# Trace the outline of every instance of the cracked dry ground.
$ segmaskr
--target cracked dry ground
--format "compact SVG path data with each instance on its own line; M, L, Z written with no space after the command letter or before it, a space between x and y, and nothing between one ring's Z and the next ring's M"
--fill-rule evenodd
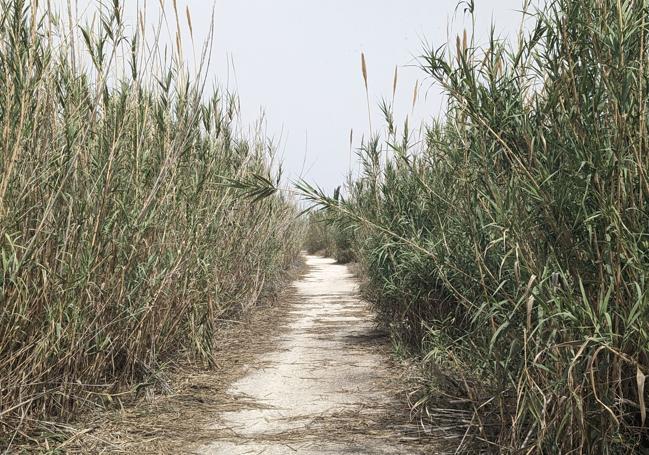
M233 356L220 371L204 372L182 380L178 391L168 396L153 399L146 409L121 411L121 420L104 427L106 435L96 434L96 438L106 442L105 451L131 453L262 454L405 454L436 453L429 437L418 438L418 425L410 422L404 384L404 368L391 359L389 341L383 332L376 330L372 315L365 302L358 297L358 283L346 266L321 257L306 256L307 273L293 283L293 289L278 306L258 312L258 321L247 321L250 325L248 336L242 335L239 345L225 346ZM215 384L209 377L221 377Z

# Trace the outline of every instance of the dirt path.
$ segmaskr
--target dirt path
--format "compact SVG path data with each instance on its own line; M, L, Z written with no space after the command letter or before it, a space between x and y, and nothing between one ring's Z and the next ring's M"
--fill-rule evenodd
M431 445L430 437L418 437L419 427L410 421L404 366L393 360L388 336L375 329L371 312L358 295L357 282L346 266L335 264L333 260L307 255L306 273L284 292L279 304L261 305L238 320L225 324L215 341L217 367L211 370L180 362L165 372L166 386L147 388L139 399L111 413L100 412L79 424L73 443L64 443L71 453L174 454L292 454L309 455L332 454L400 454L439 453L438 444Z
M338 454L345 453L386 454L419 453L423 448L406 441L407 428L400 427L404 422L404 403L395 400L394 387L399 380L387 357L385 347L387 340L381 333L376 331L367 305L358 297L357 284L345 265L337 265L330 259L307 256L308 273L294 284L297 295L288 309L289 317L272 350L260 356L254 364L247 367L246 374L230 386L227 393L246 405L240 409L224 412L217 416L212 428L222 434L219 440L201 447L197 453L210 454Z

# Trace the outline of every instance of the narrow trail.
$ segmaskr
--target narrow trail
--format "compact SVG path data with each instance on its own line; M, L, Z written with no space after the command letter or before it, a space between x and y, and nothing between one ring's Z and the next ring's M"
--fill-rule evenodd
M229 386L225 392L242 405L238 409L221 412L210 427L218 436L217 440L199 448L197 454L343 454L347 453L370 454L420 454L425 449L408 435L416 431L416 426L409 426L403 396L397 398L395 390L399 383L398 371L390 364L386 337L375 329L371 313L359 296L356 281L346 266L335 264L333 260L307 255L308 273L295 283L296 294L287 307L287 323L279 329L271 348L246 367L245 374ZM435 453L428 447L427 453Z
M374 454L426 454L443 453L443 439L420 435L420 427L411 421L407 398L409 368L393 358L390 342L385 332L376 329L372 312L359 296L358 283L347 266L317 256L306 256L306 271L281 296L279 302L261 302L257 308L224 325L215 340L217 366L212 369L180 363L165 376L166 387L145 389L143 398L109 412L98 411L77 423L78 432L68 447L70 453L173 454L273 455Z

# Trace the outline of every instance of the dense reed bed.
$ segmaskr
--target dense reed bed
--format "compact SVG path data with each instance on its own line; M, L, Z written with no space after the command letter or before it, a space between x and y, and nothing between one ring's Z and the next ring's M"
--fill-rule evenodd
M349 186L346 199L328 197L305 183L299 188L341 225L353 228L355 254L366 273L368 294L400 344L408 347L431 373L441 365L453 374L433 385L416 405L427 410L433 422L463 429L457 444L468 453L483 449L513 453L635 453L649 448L646 376L649 372L649 207L647 97L649 92L648 11L646 2L635 0L551 0L539 10L529 10L532 27L511 45L494 38L482 48L466 33L449 46L428 50L421 60L423 70L445 91L450 102L444 119L427 126L421 137L393 124L390 105L383 106L388 124L383 137L366 142L361 149L362 175ZM455 398L439 401L438 388ZM439 408L438 403L454 403L455 411Z
M336 220L330 218L323 212L316 212L309 213L305 223L304 246L307 253L312 254L318 254L336 259L340 263L348 263L354 260L354 254L352 249L353 235L353 231L347 226L336 224Z
M236 196L227 181L262 176L275 179L271 145L258 131L243 134L238 118L236 97L220 91L209 95L204 91L206 64L191 75L182 62L180 27L173 50L144 39L146 24L143 15L135 27L125 27L119 2L105 3L89 25L71 24L50 5L24 0L0 0L0 341L0 448L40 429L55 433L57 427L46 422L65 420L75 411L117 400L120 392L153 382L160 363L179 353L213 363L213 333L220 320L255 305L261 295L272 291L299 251L301 230L292 201L275 194L254 205ZM186 16L175 10L176 25ZM209 53L209 45L203 49L205 62Z

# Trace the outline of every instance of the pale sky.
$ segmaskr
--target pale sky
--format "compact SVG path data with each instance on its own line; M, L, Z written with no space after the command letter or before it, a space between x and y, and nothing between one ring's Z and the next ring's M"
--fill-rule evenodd
M350 155L349 136L352 129L354 133L353 148L358 147L361 137L369 132L367 105L361 70L360 55L364 51L367 62L372 128L376 131L384 126L378 106L381 97L391 100L394 69L398 65L398 83L395 100L395 117L399 125L409 115L411 128L420 125L422 121L439 115L443 99L439 90L416 65L425 43L440 47L472 24L455 0L177 0L184 35L189 35L185 14L186 7L190 9L195 41L201 43L208 34L214 7L215 29L210 78L237 91L240 98L243 121L252 125L265 111L266 133L277 141L285 170L289 178L303 177L329 191L342 182L349 169ZM520 27L522 0L475 0L477 41L484 44L493 21L500 37L514 39ZM149 0L147 6L147 22L153 24L159 13L158 0ZM133 21L135 9L144 6L145 0L126 0L127 17ZM96 0L76 0L78 11L87 11ZM412 112L413 90L417 79L421 85L419 98ZM172 11L171 0L164 0L168 11Z

